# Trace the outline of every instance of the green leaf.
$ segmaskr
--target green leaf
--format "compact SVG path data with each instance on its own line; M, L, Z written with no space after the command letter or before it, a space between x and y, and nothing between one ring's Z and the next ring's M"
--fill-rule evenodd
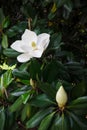
M55 2L58 8L64 5L67 1L68 0L55 0Z
M13 37L17 35L18 34L19 36L20 33L24 33L23 32L27 27L27 22L21 21L23 22L20 22L16 25L15 25L9 29L8 29L6 33L8 37L12 38Z
M56 16L56 13L53 13L51 11L48 15L48 19L51 20Z
M77 105L87 103L87 96L82 96L84 97L80 97L74 100L69 104L71 105Z
M8 48L6 48L6 50L5 48L3 52L4 54L5 55L9 57L13 57L11 58L16 57L20 54L20 53L12 49Z
M8 39L6 34L3 34L2 37L2 46L5 50L8 46Z
M28 72L24 70L22 71L23 70L14 69L13 71L13 75L19 78L24 79L29 79L30 77L29 73Z
M77 85L73 87L72 92L71 91L72 99L74 96L74 99L80 97L81 97L85 94L86 90L86 83L83 81L81 81L81 82L77 84ZM78 93L77 94L77 92L78 92Z
M48 130L48 129L50 125L52 120L55 113L56 112L54 112L50 114L43 119L38 129L39 130Z
M3 82L2 84L4 84L0 86L4 86L6 88L13 80L12 76L12 72L13 71L9 70L7 71L3 74L1 75L0 79L0 83Z
M75 114L73 112L67 111L67 114L70 114L68 115L74 119L72 120L76 120L75 121L78 125L79 126L82 128L87 128L87 124L83 123L83 121L81 121L80 117L79 117Z
M26 104L31 95L34 93L34 90L28 90L27 92L21 95L22 99L24 104Z
M57 63L55 61L51 61L51 63L47 64L44 70L43 71L43 77L46 82L53 82L57 76L58 73L57 68Z
M22 104L22 102L23 102L21 97L20 97L10 106L9 110L12 112L14 112L20 109Z
M0 91L2 95L5 91L6 92L5 90L13 80L12 76L12 72L13 71L9 70L7 71L3 74L1 75L0 80Z
M3 11L1 7L0 10L0 23L1 25L5 17Z
M87 96L83 97L81 97L74 100L67 106L67 108L76 112L80 115L83 113L83 114L86 113L87 105Z
M40 107L46 107L51 105L55 105L55 101L54 103L51 99L47 98L49 97L44 94L40 94L42 95L38 94L40 95L34 97L34 98L30 100L30 104L33 106Z
M21 95L26 93L26 92L30 90L28 89L31 89L29 86L25 85L23 86L21 87L23 88L19 88L9 94L13 95L11 96L17 96L15 97L21 96Z
M67 117L63 112L62 115L57 114L56 118L55 118L53 123L52 126L51 130L70 130L70 125L68 121Z
M64 79L62 78L67 79L69 79L69 76L63 64L62 63L55 60L52 60L51 62L46 65L43 71L43 77L45 81L50 83L53 82L59 78L62 79L60 78Z
M61 44L62 36L61 32L57 33L54 33L51 37L50 48L48 49L53 50L59 49L62 44L63 46L62 42Z
M39 125L39 124L44 117L53 111L53 108L47 108L49 109L45 109L41 110L34 115L26 124L26 127L29 128L33 128Z
M24 15L29 18L30 16L30 18L34 18L36 13L35 9L33 8L31 3L28 3L26 4L21 7L21 10Z
M22 111L21 116L21 120L23 121L28 117L30 116L31 108L29 104L25 104L25 105Z
M67 0L67 3L63 6L70 12L71 12L73 7L73 4L71 0Z
M10 22L9 17L6 17L3 22L2 24L2 28L7 28L9 26Z
M38 76L40 77L41 73L40 67L41 67L40 63L35 59L32 59L30 64L29 69L30 76L32 79L36 79L37 75Z
M46 95L54 100L55 98L56 93L56 89L51 86L47 83L39 82L38 87L39 85L39 87ZM49 92L49 90L50 90L50 91Z
M0 108L0 130L4 130L5 120L5 113L4 108Z

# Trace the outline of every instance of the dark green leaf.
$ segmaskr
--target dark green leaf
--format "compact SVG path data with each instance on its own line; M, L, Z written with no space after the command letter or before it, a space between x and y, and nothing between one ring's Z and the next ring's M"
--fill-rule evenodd
M56 89L51 86L47 83L42 83L42 82L38 84L39 88L49 97L54 99L53 100L55 99L56 91ZM50 90L50 91L49 92L49 90Z
M42 120L38 130L48 130L49 127L51 123L53 117L55 113L54 111L53 113L52 113L48 115Z
M21 7L22 14L23 13L26 17L30 18L28 17L33 18L34 18L35 14L36 13L34 7L33 9L32 4L28 3L24 5Z
M84 95L86 91L86 83L83 81L81 81L81 82L77 84L77 85L73 87L71 94L72 93L73 100L75 98L76 98L80 97Z
M32 79L36 79L37 76L40 76L41 72L40 68L41 66L39 62L35 59L32 59L30 64L29 69L30 76Z
M6 34L3 34L2 37L2 46L5 50L8 46L8 39Z
M72 112L67 111L68 115L69 113L69 116L73 118L73 120L75 120L78 125L82 128L87 128L87 124L86 124L82 121L80 119L80 117L79 117L75 114Z
M4 108L0 108L0 130L4 130L5 118L5 113Z
M55 49L59 49L62 44L61 42L62 38L62 34L59 32L60 33L56 33L51 36L51 38L50 49L55 50Z
M30 77L29 73L27 71L23 70L23 72L21 69L21 71L17 69L14 69L13 71L13 75L23 79L29 79Z
M4 55L5 55L9 57L17 57L20 53L12 49L6 48L8 49L6 49L3 51Z
M45 94L40 94L42 95L35 96L30 102L30 103L32 106L41 107L46 107L51 105L55 105L55 102L51 101Z
M10 22L9 17L6 17L3 22L2 24L2 28L7 28L9 26Z
M27 128L33 128L37 126L38 124L39 126L39 124L45 116L52 112L53 110L53 108L49 108L47 109L43 109L36 113L26 124Z
M2 8L0 8L0 26L5 18Z
M80 97L74 100L69 104L73 105L77 105L87 103L87 96L82 96L84 97Z
M0 90L2 94L6 91L5 90L13 80L12 76L12 72L13 71L9 70L7 71L3 74L1 75L0 80Z
M18 34L23 33L23 32L27 27L27 22L22 21L24 22L19 23L16 25L15 25L9 29L8 29L6 33L8 37L12 38L13 37L17 35Z
M53 123L51 130L55 130L53 129L58 130L69 130L70 128L70 124L67 123L69 123L67 117L64 113L62 113L61 117L58 113Z
M26 104L23 109L22 111L21 118L22 122L23 121L28 117L29 117L30 111L30 105L28 104Z
M22 103L23 102L21 97L20 97L10 106L9 110L12 112L15 112L18 108L18 111L21 107Z
M34 92L33 90L28 90L28 91L21 95L22 99L24 104L26 104L26 102L27 102L29 98Z
M58 8L64 5L67 1L68 0L55 0L56 4Z

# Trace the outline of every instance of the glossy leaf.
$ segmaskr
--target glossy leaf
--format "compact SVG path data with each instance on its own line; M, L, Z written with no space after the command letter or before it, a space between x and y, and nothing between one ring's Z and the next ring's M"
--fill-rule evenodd
M46 94L49 96L47 97L53 98L54 101L55 99L56 91L57 90L50 85L51 84L41 82L41 83L38 84L40 89ZM50 90L50 91L49 92L49 90Z
M37 76L40 76L41 72L40 68L41 66L39 62L35 59L32 59L30 64L29 69L30 76L32 79L36 79Z
M22 112L21 116L21 120L24 121L26 118L30 116L31 108L29 104L26 104L23 109Z
M12 76L12 72L13 71L9 70L7 71L3 74L1 75L0 80L0 90L2 94L7 91L5 91L5 90L13 80Z
M5 118L5 113L4 108L0 108L0 130L4 130Z
M59 0L55 0L56 3L58 8L64 5L67 1L68 0L61 0L63 1Z
M53 113L52 113L47 116L42 120L38 130L48 130L49 127L51 123L53 117L55 113L54 111Z
M3 34L2 39L2 46L4 49L8 47L8 39L6 34Z
M9 48L6 48L6 50L5 48L3 52L4 54L5 55L8 57L17 57L20 53L15 51L15 50Z
M8 37L12 38L13 37L20 33L22 33L25 29L26 27L27 29L27 23L23 21L20 23L20 22L16 25L15 25L9 29L8 29L6 33Z
M27 128L33 128L37 126L38 124L39 126L39 124L45 116L52 112L53 108L49 108L47 109L43 109L37 112L26 124Z
M51 105L55 105L55 101L54 103L51 99L47 98L49 97L44 94L40 94L42 95L35 96L32 100L31 98L30 103L32 106L41 107L43 107L41 108L46 107Z
M23 79L29 79L30 76L28 72L24 70L22 71L21 71L17 69L16 68L13 72L13 75Z
M69 115L70 116L74 119L72 120L75 120L78 125L82 128L86 128L85 129L87 128L87 124L85 124L82 120L81 122L80 117L76 117L78 116L72 112L67 111L67 112Z
M68 124L68 120L65 114L63 112L62 115L57 114L57 115L52 125L52 126L51 130L55 130L53 129L58 130L69 130L70 128L70 124Z
M2 26L3 28L7 28L9 26L10 22L9 17L5 17L4 22L3 20Z
M9 108L11 112L15 112L18 108L19 110L22 104L22 102L23 102L21 97L20 97L9 107L11 108Z

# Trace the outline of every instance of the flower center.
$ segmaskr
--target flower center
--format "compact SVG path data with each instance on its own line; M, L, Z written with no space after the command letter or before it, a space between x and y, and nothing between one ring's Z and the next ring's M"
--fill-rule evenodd
M36 48L36 43L35 42L31 42L33 43L31 44L33 48Z

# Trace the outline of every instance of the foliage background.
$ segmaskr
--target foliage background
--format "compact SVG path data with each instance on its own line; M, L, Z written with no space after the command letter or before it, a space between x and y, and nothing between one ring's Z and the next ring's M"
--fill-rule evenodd
M87 0L80 1L82 0L20 0L10 0L6 1L2 0L0 2L1 9L0 7L0 64L6 63L10 66L16 64L16 69L12 70L6 70L0 69L0 122L1 126L0 130L10 129L15 130L22 130L31 129L33 126L35 130L44 128L44 130L48 129L69 130L73 130L72 129L76 130L78 128L82 130L87 129L87 126L85 129L83 123L87 124L86 114L87 102L87 43ZM18 53L10 49L10 45L16 40L20 38L23 33L25 29L29 27L28 25L29 19L31 22L31 30L35 31L38 34L45 32L51 34L51 40L49 46L40 59L32 59L30 62L22 64L18 63L16 59ZM51 115L44 121L45 127L43 124L39 125L42 119L54 111L58 109L56 104L55 97L57 90L61 84L63 85L68 94L68 100L67 107L64 113L64 118L61 112ZM51 124L55 124L56 118L61 119L59 123L64 122L63 127L59 126L57 121L57 129L55 126L51 126L50 122L54 122ZM30 77L35 81L34 87L33 89L30 83ZM74 107L72 100L76 100L77 98L77 103ZM68 119L70 123L70 126L65 125ZM71 113L67 114L66 110L68 110L69 108ZM34 117L35 113L37 113L40 111L41 113ZM56 117L58 113L60 118ZM54 121L52 118L55 114ZM78 98L82 98L79 102ZM81 122L79 121L81 117ZM84 99L81 97L85 97Z

